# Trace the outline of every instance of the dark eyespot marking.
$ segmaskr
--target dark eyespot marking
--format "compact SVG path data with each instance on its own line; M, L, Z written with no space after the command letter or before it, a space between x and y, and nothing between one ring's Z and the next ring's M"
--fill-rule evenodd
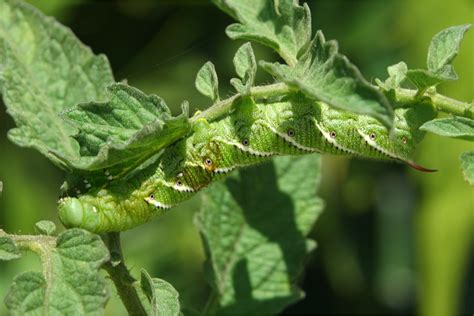
M249 140L248 139L244 139L242 142L242 143L244 146L248 146L249 144Z
M177 186L181 186L183 184L181 180L177 180L176 183Z
M155 195L154 194L150 194L149 197L149 199L154 200L155 199Z
M287 135L290 137L294 137L295 135L295 131L292 129L288 129L287 131Z
M336 138L336 132L335 131L331 131L330 133L330 137L332 138Z
M207 166L211 166L212 164L212 160L210 158L206 158L205 161L204 161Z
M376 136L376 134L375 133L371 133L369 136L371 140L375 140Z

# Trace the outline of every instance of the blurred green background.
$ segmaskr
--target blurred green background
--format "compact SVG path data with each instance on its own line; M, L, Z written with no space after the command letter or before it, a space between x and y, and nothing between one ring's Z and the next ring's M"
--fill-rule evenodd
M468 143L429 135L418 150L417 162L440 171L433 174L420 173L401 165L326 156L323 161L323 178L320 194L328 204L310 236L317 240L318 248L308 260L307 268L301 278L301 284L306 293L306 299L286 309L284 313L375 313L379 314L420 313L424 315L451 315L474 312L474 190L463 181L458 158L460 153L474 146ZM228 83L233 74L232 56L240 44L225 37L224 28L233 21L206 1L190 0L172 1L148 0L132 1L30 0L34 5L71 28L79 38L97 53L104 53L109 57L117 80L127 79L129 83L147 92L161 95L176 114L183 99L189 100L193 109L205 109L209 103L194 90L194 76L205 61L210 60L215 64L221 84L221 95L230 95L232 91ZM330 0L324 1L310 1L314 29L322 29L328 39L338 39L342 52L357 64L368 80L386 77L386 67L403 59L411 68L424 67L427 50L431 38L435 33L448 26L474 22L474 1L470 0L382 0ZM204 256L198 233L191 219L199 206L199 195L158 221L151 222L123 234L125 257L135 276L142 267L173 284L179 292L182 305L202 308L209 292L202 270ZM57 221L56 201L64 175L37 152L17 147L7 140L6 133L14 125L2 104L0 112L0 178L4 183L4 191L0 199L0 228L12 233L34 234L34 223L42 219ZM474 100L474 30L470 30L467 35L455 64L460 80L440 87L441 92L458 99L468 101ZM24 259L0 264L0 298L3 298L15 275L23 270L40 269L39 258L28 254ZM115 289L110 286L111 300L106 312L111 316L126 313L115 295ZM270 50L254 45L258 59L271 60L277 58ZM271 82L271 77L260 74L260 83ZM1 304L0 314L7 312Z

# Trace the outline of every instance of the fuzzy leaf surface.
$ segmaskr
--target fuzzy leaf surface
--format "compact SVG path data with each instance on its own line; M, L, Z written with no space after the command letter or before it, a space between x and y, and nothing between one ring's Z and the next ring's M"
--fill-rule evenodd
M12 315L102 315L108 298L105 282L99 273L99 267L110 258L107 249L98 235L94 235L83 230L77 229L70 229L58 236L56 244L47 245L43 244L38 251L41 257L43 266L43 273L31 271L20 274L15 279L5 299L5 304Z
M464 176L467 182L472 186L474 186L474 151L468 151L470 152L465 152L461 154L460 158L461 162L461 166L463 171Z
M45 220L41 220L35 224L36 229L41 233L47 235L51 235L55 232L56 228L56 225L51 221Z
M236 53L233 59L234 66L238 75L241 79L235 78L231 79L231 83L238 92L244 95L248 95L250 93L250 89L254 84L257 68L255 56L252 47L250 43L246 43L239 48Z
M226 30L227 35L233 39L240 39L254 41L267 46L275 50L285 61L289 65L294 66L298 59L299 54L302 49L311 39L311 12L306 4L300 6L295 0L281 0L277 1L259 0L212 0L218 7L230 15L240 23L230 25Z
M122 84L115 84L108 87L109 100L102 103L92 102L79 105L62 113L62 117L78 129L79 133L74 136L80 145L81 159L68 161L72 168L84 170L95 170L121 164L126 165L150 156L184 135L189 129L187 106L183 110L183 114L177 117L173 117L164 101L156 95L147 95L135 88Z
M214 102L219 101L218 81L218 77L216 73L214 65L210 62L206 62L201 68L198 72L196 77L195 84L196 88L200 93L209 98Z
M69 157L77 157L79 153L76 141L70 137L76 133L76 129L62 120L58 114L65 109L79 103L106 99L105 87L115 82L107 59L102 55L94 55L90 49L82 44L69 29L63 26L54 19L46 16L30 5L18 0L2 0L0 4L0 90L8 112L13 118L18 127L9 131L8 137L15 143L24 147L34 147L60 167L68 169L53 152Z
M402 82L405 78L407 73L407 65L403 62L398 62L400 63L390 66L387 68L389 76L383 83L379 80L377 78L377 84L384 89L388 91L391 90L398 88Z
M307 96L327 103L339 109L372 116L376 118L388 127L392 126L393 120L393 109L383 94L365 80L357 68L343 55L338 52L337 41L326 41L322 32L318 31L309 49L294 68L278 63L259 62L265 70L290 86L300 90Z
M302 298L303 294L295 283L308 252L316 245L306 238L323 207L323 203L316 195L320 174L319 156L310 155L299 157L280 157L269 163L243 170L223 182L219 182L205 192L201 209L195 219L203 236L210 262L212 284L218 294L220 307L216 314L277 314L286 306Z
M432 120L427 122L420 127L420 129L426 131L442 136L467 140L474 141L474 120L462 117L455 117L444 118Z
M0 236L0 260L9 260L16 259L21 257L21 254L19 250L11 238L10 238L6 236L2 236L1 238Z
M470 23L465 25L453 26L445 29L436 34L431 41L427 58L427 67L429 71L447 80L456 80L458 77L452 65L452 62L459 52L460 46L465 33L471 27Z
M445 81L446 79L436 74L424 69L411 69L407 71L406 77L415 85L417 89L422 90L432 86L435 86Z
M423 90L429 87L434 86L449 80L457 80L458 78L453 66L452 63L454 59L459 53L460 45L465 33L471 26L470 23L465 25L453 26L445 29L436 34L431 41L427 58L427 70L423 69L411 69L407 71L407 77L418 89Z
M140 285L142 290L145 294L150 304L149 314L153 316L176 316L180 315L180 304L178 299L179 295L172 285L161 279L153 278L144 270L142 269Z

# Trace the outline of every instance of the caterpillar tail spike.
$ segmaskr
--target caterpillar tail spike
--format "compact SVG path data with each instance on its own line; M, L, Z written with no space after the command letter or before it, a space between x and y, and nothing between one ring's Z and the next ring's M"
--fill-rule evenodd
M419 171L427 173L431 173L439 171L435 169L430 169L422 166L412 161L407 161L406 163L412 168Z

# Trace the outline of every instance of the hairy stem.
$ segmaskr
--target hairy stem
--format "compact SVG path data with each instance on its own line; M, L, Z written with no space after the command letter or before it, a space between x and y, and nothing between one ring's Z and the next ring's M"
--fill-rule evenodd
M111 254L111 260L102 267L106 270L114 284L123 303L129 315L147 315L146 311L141 302L137 292L134 286L136 280L130 273L124 262L120 242L120 233L107 233L103 238Z
M474 104L472 103L462 102L437 93L427 90L420 96L417 95L417 90L405 89L396 89L396 102L403 104L412 104L416 103L420 101L420 99L431 103L440 111L468 118L474 119Z
M43 271L43 275L48 275L51 270L52 263L51 260L51 250L55 248L56 244L57 238L52 236L38 235L20 235L8 234L0 229L0 237L7 237L11 239L20 250L27 250L35 252L40 258L42 263Z
M21 250L29 250L35 252L41 256L43 256L45 252L44 248L54 248L56 245L56 237L51 236L39 235L22 235L8 234L0 229L0 237L7 237L14 241L15 245Z
M204 111L197 114L191 118L191 122L195 122L200 119L205 119L208 121L212 121L220 117L228 114L232 107L233 102L243 95L239 94L235 94L235 95L227 99L218 102L213 105ZM290 87L283 83L277 83L268 85L252 87L250 91L250 95L255 98L263 98L287 94L292 90Z
M413 105L422 101L431 103L440 111L468 118L474 119L474 103L462 102L434 92L430 90L424 91L421 96L417 90L399 88L395 92L395 102L404 105ZM236 94L229 98L217 102L204 111L197 114L190 119L192 123L204 118L208 121L212 121L228 114L232 108L234 101L241 97L241 94ZM253 87L250 91L250 96L257 98L264 98L284 95L296 90L284 83L280 82L273 84Z

